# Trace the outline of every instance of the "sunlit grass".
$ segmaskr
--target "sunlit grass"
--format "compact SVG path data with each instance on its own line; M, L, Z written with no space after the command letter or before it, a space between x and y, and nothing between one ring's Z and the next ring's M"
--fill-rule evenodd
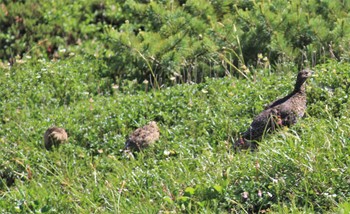
M232 149L232 141L248 127L254 115L263 109L263 105L288 93L294 84L295 73L275 74L262 70L255 73L255 83L233 78L208 79L203 84L181 85L150 92L118 92L107 94L82 93L93 84L88 80L75 81L68 79L70 87L76 89L74 99L69 104L58 100L66 100L66 96L53 89L46 91L44 85L40 91L19 90L16 97L9 97L1 101L0 145L3 151L0 155L1 167L11 169L17 179L14 185L8 187L3 182L0 188L0 207L1 212L98 213L225 213L269 211L279 213L325 212L330 211L347 213L349 209L349 156L350 126L348 110L349 100L344 94L348 94L347 64L330 63L316 69L320 76L310 80L308 87L309 98L307 116L293 127L283 129L276 134L267 136L260 142L258 151L253 153L248 152L234 153ZM125 137L133 130L151 120L157 120L160 126L161 138L154 146L129 158L120 151L124 147ZM67 128L70 143L51 152L44 150L43 135L47 127L55 124ZM48 94L57 101L44 102L41 98ZM339 100L331 96L329 90L332 86L336 92L333 96L338 96ZM34 97L25 102L32 104L28 107L22 103L26 97ZM30 78L34 68L22 74ZM337 69L338 73L332 75L327 71ZM24 83L34 87L33 81L28 80ZM35 93L42 93L37 99ZM334 83L334 77L340 80Z

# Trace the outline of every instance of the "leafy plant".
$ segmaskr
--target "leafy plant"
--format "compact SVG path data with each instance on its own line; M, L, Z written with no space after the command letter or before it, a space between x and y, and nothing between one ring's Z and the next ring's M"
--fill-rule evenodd
M251 70L256 80L240 80L232 77L217 79L209 78L199 84L184 84L149 92L133 90L139 86L131 84L127 90L115 89L111 94L108 87L96 93L96 83L101 77L89 69L99 65L93 61L89 63L83 58L76 57L65 61L47 62L28 61L23 65L3 70L2 80L9 80L0 86L3 93L1 104L0 142L4 152L0 155L1 171L17 176L11 187L5 186L6 180L2 179L0 207L2 212L83 212L92 210L98 212L224 212L253 212L266 211L281 212L303 210L314 212L325 212L338 209L338 205L342 204L345 210L348 196L348 144L350 139L348 113L346 107L338 107L348 103L342 92L348 90L346 63L332 62L313 68L318 75L310 80L308 86L308 116L290 129L285 129L262 140L256 153L232 153L232 142L249 124L253 116L272 100L289 92L292 88L296 72L273 73L268 69ZM160 128L161 138L153 147L135 155L133 159L122 154L126 137L136 128L151 120L156 120ZM43 136L46 128L53 125L62 126L68 130L68 143L51 152L44 149ZM71 102L60 102L61 92L75 93ZM51 97L50 103L37 98L37 93ZM327 87L338 88L339 92L329 96ZM49 70L57 75L53 82L59 85L53 88ZM66 92L58 86L65 81ZM40 78L31 75L39 70ZM79 67L87 72L76 72ZM16 96L10 96L12 91L16 91ZM14 78L6 79L9 74ZM256 81L249 86L249 81Z

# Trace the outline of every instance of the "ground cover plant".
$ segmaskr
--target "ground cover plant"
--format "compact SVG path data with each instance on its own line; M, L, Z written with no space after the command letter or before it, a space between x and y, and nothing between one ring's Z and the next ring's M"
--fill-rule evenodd
M1 76L2 82L12 76L29 80L17 83L18 91L15 96L7 96L1 103L2 122L0 126L1 139L2 180L0 206L3 212L130 212L134 213L201 212L247 212L270 211L276 212L299 211L342 211L349 212L349 144L350 138L349 125L349 64L333 62L315 67L318 75L311 80L308 86L308 116L293 128L284 130L263 140L260 144L260 149L255 153L232 153L232 140L246 128L254 114L262 109L264 104L292 88L296 70L273 73L268 70L255 70L255 80L238 79L230 77L219 79L207 79L204 83L179 85L150 92L140 91L129 94L119 91L111 93L95 93L99 88L89 90L90 79L81 79L74 83L75 75L62 75L51 80L71 82L68 86L75 88L74 102L63 102L70 94L61 94L49 87L51 83L42 81L48 90L43 90L36 101L35 96L38 92L27 88L37 87L38 72L47 69L53 73L61 68L61 62L45 64L38 62L22 70L18 68L5 69ZM161 130L161 140L153 147L135 155L133 160L119 152L124 147L125 137L133 130L151 120L157 120ZM46 151L43 144L43 132L52 124L66 127L69 135L69 143L52 152ZM10 85L2 85L3 98L7 90L12 90ZM6 184L7 178L14 178L14 184ZM67 67L67 72L74 72L75 66ZM45 96L50 96L51 103L44 100ZM41 73L41 79L46 75Z
M349 33L349 3L345 1L248 1L136 1L88 0L70 1L19 1L5 0L0 3L0 84L0 213L267 213L350 213L350 147L350 110ZM316 73L308 82L307 89L308 102L306 116L295 125L263 138L257 151L234 153L231 145L249 125L254 115L262 111L265 105L291 91L298 69L310 66ZM156 120L160 130L160 139L151 147L132 155L122 152L127 137L134 129ZM55 125L67 129L69 143L49 151L45 149L43 136L48 127Z

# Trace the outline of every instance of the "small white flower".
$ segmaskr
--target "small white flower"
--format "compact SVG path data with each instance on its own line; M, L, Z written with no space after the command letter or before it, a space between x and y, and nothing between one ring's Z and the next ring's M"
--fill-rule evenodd
M249 193L245 191L245 192L242 193L242 197L245 199L247 199L249 197Z

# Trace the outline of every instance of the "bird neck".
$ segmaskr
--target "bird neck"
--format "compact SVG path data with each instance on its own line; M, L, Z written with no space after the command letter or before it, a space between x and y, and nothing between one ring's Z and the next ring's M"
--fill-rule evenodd
M296 84L293 92L295 93L299 93L304 94L305 92L305 81L298 81Z

